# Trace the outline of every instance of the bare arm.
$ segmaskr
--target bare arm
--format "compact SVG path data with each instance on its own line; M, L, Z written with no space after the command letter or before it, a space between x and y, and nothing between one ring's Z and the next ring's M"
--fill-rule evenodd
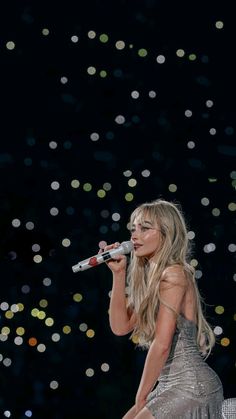
M161 303L159 309L156 322L155 337L151 345L147 355L138 391L136 397L136 411L138 412L145 405L147 396L155 385L168 357L171 347L173 338L176 328L176 323L177 319L175 313L168 307L165 304ZM179 267L171 267L166 270L167 272L163 277L160 284L160 296L162 300L179 314L187 286L187 282L183 270Z
M134 313L127 309L127 304L125 291L126 285L125 281L126 277L126 256L122 255L118 255L115 260L107 262L108 267L112 270L113 276L113 283L110 302L109 311L109 315L110 327L114 334L119 335L123 335L127 334L133 330L136 321L136 317ZM115 244L106 247L105 250L108 250L115 247L120 244Z

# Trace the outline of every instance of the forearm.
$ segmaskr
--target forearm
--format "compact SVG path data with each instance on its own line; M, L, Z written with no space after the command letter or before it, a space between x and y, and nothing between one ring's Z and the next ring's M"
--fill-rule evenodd
M138 391L139 396L146 397L154 387L158 379L162 369L164 366L170 352L170 348L165 348L155 339L152 343L148 352L145 363L140 383Z
M126 285L125 282L125 276L126 276L125 272L122 272L113 274L113 284L110 302L109 312L109 316L110 324L112 331L116 334L121 335L127 333L128 324L129 322L129 318L127 310L125 290Z

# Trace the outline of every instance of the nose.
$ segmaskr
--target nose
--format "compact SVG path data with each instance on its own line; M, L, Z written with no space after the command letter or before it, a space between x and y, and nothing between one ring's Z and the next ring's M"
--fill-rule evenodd
M135 230L133 230L131 234L131 238L133 241L137 240L138 236L138 233L136 228Z

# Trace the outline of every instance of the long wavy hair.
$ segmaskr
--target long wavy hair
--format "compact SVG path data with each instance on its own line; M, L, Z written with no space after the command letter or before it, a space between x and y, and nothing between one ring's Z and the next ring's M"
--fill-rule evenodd
M135 337L138 341L138 345L144 348L148 348L153 340L155 333L155 324L160 302L169 307L177 317L178 313L160 298L160 283L164 270L168 267L175 265L180 266L183 270L187 279L192 285L194 291L196 306L197 342L200 351L204 356L208 356L215 343L215 336L203 313L202 306L202 300L195 279L195 272L194 267L190 265L188 261L191 255L190 250L190 246L185 221L179 204L175 204L161 199L152 202L143 204L136 208L131 215L130 220L131 227L137 217L141 224L147 217L152 222L153 226L160 229L162 237L162 245L155 253L150 263L146 258L138 257L132 252L128 269L128 306L134 310L137 316L137 324L130 338Z

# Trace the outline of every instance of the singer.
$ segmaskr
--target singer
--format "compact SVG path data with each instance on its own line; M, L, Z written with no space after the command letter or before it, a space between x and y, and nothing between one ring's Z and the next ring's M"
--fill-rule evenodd
M122 419L180 419L221 418L223 391L220 379L205 361L215 343L215 337L203 314L200 297L194 274L194 269L189 263L189 243L185 221L179 206L161 199L150 203L145 203L136 208L130 217L131 240L134 246L128 268L126 255L116 254L113 259L106 262L113 274L113 282L109 314L110 326L115 335L124 335L130 333L137 336L141 347L148 349L145 363L134 405ZM110 251L120 245L116 243L105 247L104 251ZM126 284L130 292L126 296Z

